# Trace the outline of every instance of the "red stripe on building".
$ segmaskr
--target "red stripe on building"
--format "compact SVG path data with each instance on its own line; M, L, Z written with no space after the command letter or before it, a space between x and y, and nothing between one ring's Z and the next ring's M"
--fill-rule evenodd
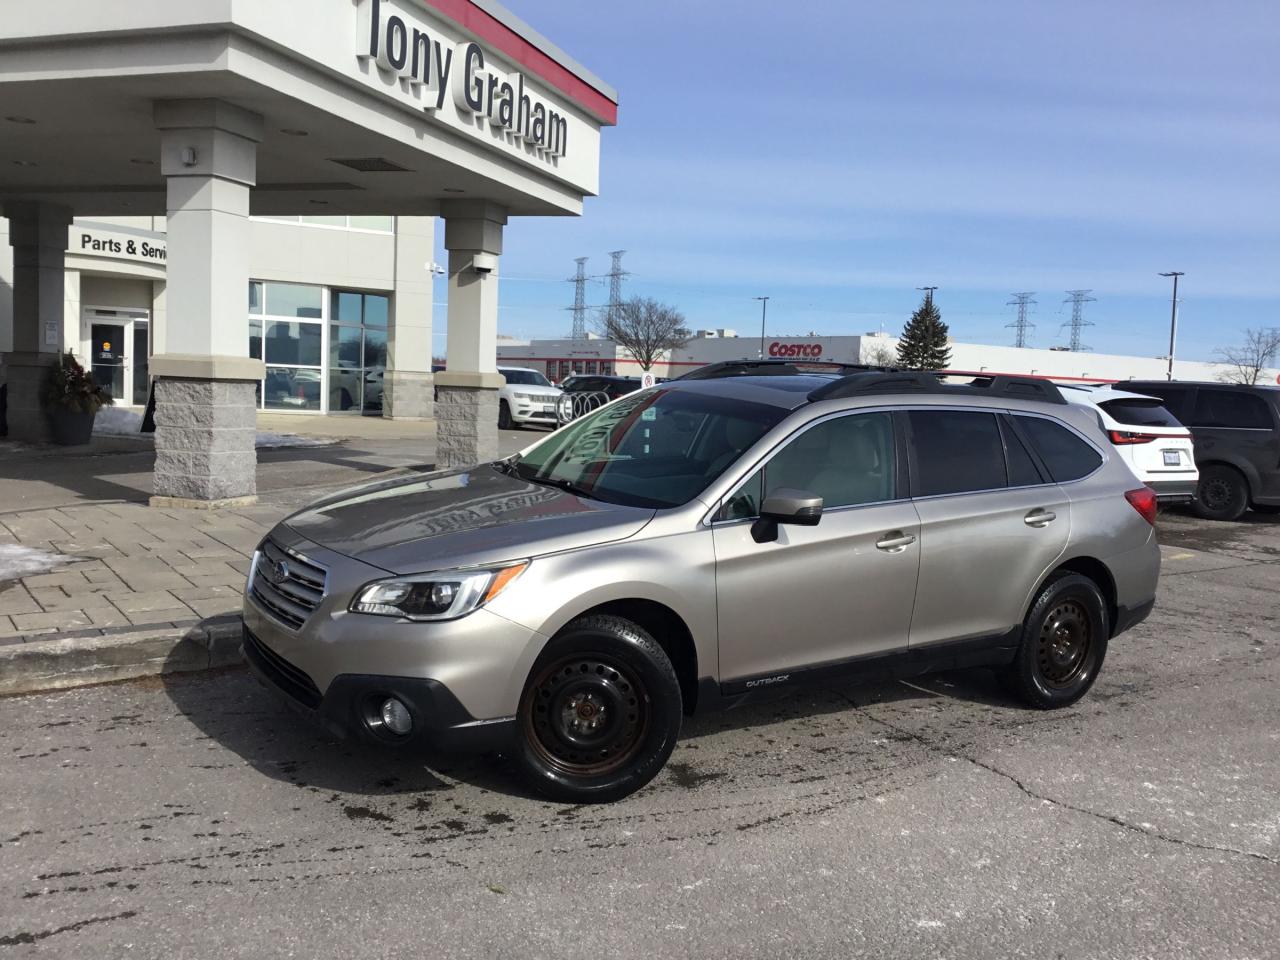
M617 125L617 103L469 0L422 0L423 3L503 53L507 57L537 76L581 108L606 125Z

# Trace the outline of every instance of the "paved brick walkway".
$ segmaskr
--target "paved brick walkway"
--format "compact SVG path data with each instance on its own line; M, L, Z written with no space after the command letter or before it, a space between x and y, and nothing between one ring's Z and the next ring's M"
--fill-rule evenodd
M289 510L290 504L275 502L234 510L210 511L163 510L140 504L99 504L0 514L0 543L16 544L77 558L49 572L0 583L0 644L50 635L101 634L125 628L169 624L181 627L203 619L236 614L251 554L264 533Z

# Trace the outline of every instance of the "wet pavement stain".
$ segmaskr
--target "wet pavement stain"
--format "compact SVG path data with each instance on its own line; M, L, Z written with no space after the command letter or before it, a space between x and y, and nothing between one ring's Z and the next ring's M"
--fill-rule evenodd
M344 814L351 820L372 820L380 822L394 822L394 818L387 814L364 806L354 806L348 805L343 807Z

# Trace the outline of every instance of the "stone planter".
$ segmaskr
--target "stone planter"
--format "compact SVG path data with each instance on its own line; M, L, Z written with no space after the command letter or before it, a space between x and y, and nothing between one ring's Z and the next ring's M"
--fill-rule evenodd
M90 443L96 412L86 413L59 407L48 412L52 442L62 445L84 445Z

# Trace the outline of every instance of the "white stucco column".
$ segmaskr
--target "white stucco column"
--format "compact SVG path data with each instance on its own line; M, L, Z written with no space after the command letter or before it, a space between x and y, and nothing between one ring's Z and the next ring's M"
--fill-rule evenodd
M47 203L11 202L5 205L4 214L9 221L9 240L13 250L13 349L4 360L8 386L7 415L10 439L39 442L49 440L48 421L40 402L40 393L45 376L64 348L64 277L65 255L72 212L69 208Z
M498 259L502 251L502 232L507 219L505 208L481 201L454 201L441 205L445 221L445 246L449 254L446 370L435 376L437 391L437 467L465 466L496 459L498 452L498 390L505 382L496 369L498 282Z
M256 146L262 135L262 117L220 100L158 101L154 109L155 124L161 132L161 171L167 179L167 262L164 352L153 356L150 369L156 380L156 455L153 504L202 506L250 503L256 495L256 416L254 383L263 377L263 362L248 358L247 299L249 240L249 192L256 179Z
M429 419L433 413L432 336L433 266L435 219L430 217L397 217L395 223L395 285L389 322L382 416L391 419Z

